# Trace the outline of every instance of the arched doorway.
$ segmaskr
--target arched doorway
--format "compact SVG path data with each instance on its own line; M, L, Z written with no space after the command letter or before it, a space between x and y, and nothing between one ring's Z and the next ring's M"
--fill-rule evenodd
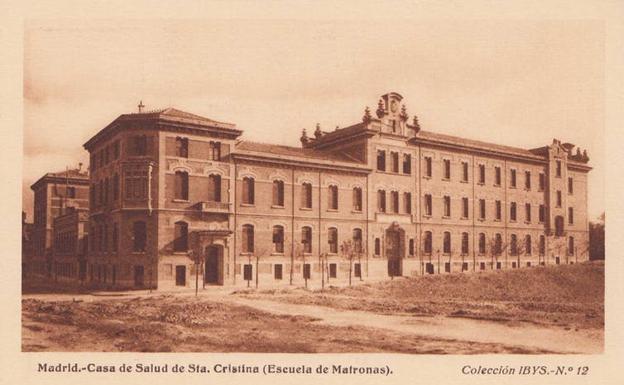
M394 223L386 230L385 237L386 256L388 261L388 276L392 277L397 276L402 276L402 260L405 254L405 231L396 223Z
M205 263L204 280L206 284L222 284L223 282L222 275L223 277L223 247L219 245L211 245L206 247L205 252Z

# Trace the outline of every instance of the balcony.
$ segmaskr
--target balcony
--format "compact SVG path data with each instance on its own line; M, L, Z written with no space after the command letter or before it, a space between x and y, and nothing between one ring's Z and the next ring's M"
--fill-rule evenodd
M211 201L201 201L196 204L196 208L203 213L219 213L230 214L230 203L217 202Z

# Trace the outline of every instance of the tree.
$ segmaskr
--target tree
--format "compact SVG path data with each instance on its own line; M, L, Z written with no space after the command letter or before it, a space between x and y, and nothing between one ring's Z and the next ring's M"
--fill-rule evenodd
M355 248L352 240L344 240L340 247L341 255L349 261L349 286L351 286L352 282L353 260L357 255L358 253Z
M502 236L500 239L500 243L498 243L496 239L496 234L492 237L488 239L487 246L487 253L491 258L491 268L494 269L499 258L508 247L508 243L503 241Z
M603 212L599 217L597 221L589 221L589 256L590 260L605 260L605 213Z
M259 261L260 257L264 257L267 253L267 249L263 247L262 248L258 247L257 247L254 253L256 261L255 265L255 287L257 290L259 283Z

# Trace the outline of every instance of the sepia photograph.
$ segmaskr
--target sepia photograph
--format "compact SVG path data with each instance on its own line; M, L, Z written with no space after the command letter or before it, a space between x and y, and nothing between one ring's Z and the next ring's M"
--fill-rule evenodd
M24 25L24 122L22 198L21 333L22 352L197 352L475 354L599 354L604 351L605 287L604 25L594 21L393 22L390 30L385 21L147 20L46 20L27 20Z

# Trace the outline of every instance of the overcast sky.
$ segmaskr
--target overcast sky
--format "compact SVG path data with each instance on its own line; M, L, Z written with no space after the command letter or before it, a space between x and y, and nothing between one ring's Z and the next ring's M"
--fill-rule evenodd
M379 96L392 90L403 95L409 114L418 114L422 129L502 144L530 148L551 144L553 138L579 145L590 155L589 200L590 219L604 211L604 33L602 23L587 21L430 21L339 21L181 20L75 21L31 21L25 25L24 57L24 209L32 220L32 192L28 187L46 172L63 170L89 160L81 145L120 114L134 112L140 99L150 110L170 106L218 120L235 123L243 131L245 139L298 146L301 128L312 130L317 122L326 130L358 122L367 104L374 111Z

